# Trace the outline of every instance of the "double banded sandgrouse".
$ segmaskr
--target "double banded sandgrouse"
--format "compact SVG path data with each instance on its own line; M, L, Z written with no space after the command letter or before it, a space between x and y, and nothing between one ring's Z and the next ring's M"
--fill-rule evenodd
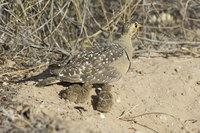
M85 84L82 86L79 84L73 84L71 85L67 88L67 89L60 92L60 97L68 100L71 102L73 102L77 104L79 103L83 103L88 99L90 90L92 89L92 85L90 84Z
M141 25L140 25L136 22L134 23L126 23L123 28L121 37L118 39L112 42L104 44L99 44L75 55L68 61L67 62L63 61L62 64L56 64L50 65L48 69L50 70L50 72L55 76L46 79L40 84L44 85L48 85L53 83L64 82L72 83L95 84L107 84L112 82L117 81L124 76L129 69L131 64L130 60L132 57L132 51L133 53L132 46L131 37L135 34L137 30Z
M110 91L111 91L111 86L107 85L105 86L103 86L101 91L100 89L100 92L97 92L97 95L94 100L93 103L95 109L103 113L106 113L110 111L113 104L113 100L112 102L113 97Z

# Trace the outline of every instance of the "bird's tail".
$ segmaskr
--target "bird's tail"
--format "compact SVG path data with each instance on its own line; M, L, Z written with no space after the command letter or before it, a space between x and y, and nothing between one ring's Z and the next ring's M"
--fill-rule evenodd
M61 63L55 63L57 64L52 64L48 66L48 69L52 74L57 76L57 74L58 76L60 72L63 68L63 65L59 64Z

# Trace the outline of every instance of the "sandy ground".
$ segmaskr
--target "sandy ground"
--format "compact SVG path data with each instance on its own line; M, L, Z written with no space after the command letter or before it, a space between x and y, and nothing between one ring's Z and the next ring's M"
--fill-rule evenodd
M31 106L33 111L32 113L36 115L44 115L52 119L59 119L64 126L65 131L72 133L109 133L113 132L118 133L131 133L135 132L140 133L152 133L156 132L163 133L179 133L183 132L196 133L200 133L200 59L169 58L167 59L159 57L154 58L140 58L132 60L132 66L130 70L124 78L115 84L112 90L114 104L111 111L102 115L97 111L93 110L91 103L91 97L85 104L75 104L60 98L58 93L66 87L57 84L44 87L36 87L34 81L29 81L24 83L20 83L20 87L18 94L14 100ZM95 91L93 90L90 95L95 95Z

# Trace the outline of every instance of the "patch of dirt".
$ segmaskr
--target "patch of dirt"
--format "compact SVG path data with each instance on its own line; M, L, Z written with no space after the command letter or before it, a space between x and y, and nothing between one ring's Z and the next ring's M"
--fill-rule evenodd
M155 58L141 58L133 60L131 69L123 79L116 83L115 82L112 91L114 104L110 112L104 114L105 118L102 117L98 111L93 110L91 103L92 97L85 104L75 104L60 98L58 93L65 88L64 86L55 84L50 86L42 87L36 87L34 81L28 81L24 83L20 83L20 88L17 95L13 100L30 106L33 116L41 116L44 118L52 118L49 120L59 120L60 125L65 124L67 125L62 127L66 132L81 133L91 132L92 133L97 132L108 133L113 132L120 133L146 132L150 133L159 132L188 132L195 133L200 132L200 111L199 113L200 102L200 59L169 58L167 59L159 57ZM94 89L90 95L96 95ZM63 129L58 131L64 131Z

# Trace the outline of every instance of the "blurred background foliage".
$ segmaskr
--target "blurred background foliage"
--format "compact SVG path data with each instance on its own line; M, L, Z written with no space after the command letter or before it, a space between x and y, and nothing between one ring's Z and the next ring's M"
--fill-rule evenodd
M143 25L137 35L137 40L134 41L133 47L135 48L134 57L155 55L157 53L165 57L172 56L180 56L189 55L195 57L199 57L200 33L200 0L108 0L27 0L1 0L0 5L0 53L1 65L8 59L15 61L20 66L26 67L35 65L52 60L58 60L59 58L68 56L95 44L110 41L120 36L122 25L128 21L136 21Z

